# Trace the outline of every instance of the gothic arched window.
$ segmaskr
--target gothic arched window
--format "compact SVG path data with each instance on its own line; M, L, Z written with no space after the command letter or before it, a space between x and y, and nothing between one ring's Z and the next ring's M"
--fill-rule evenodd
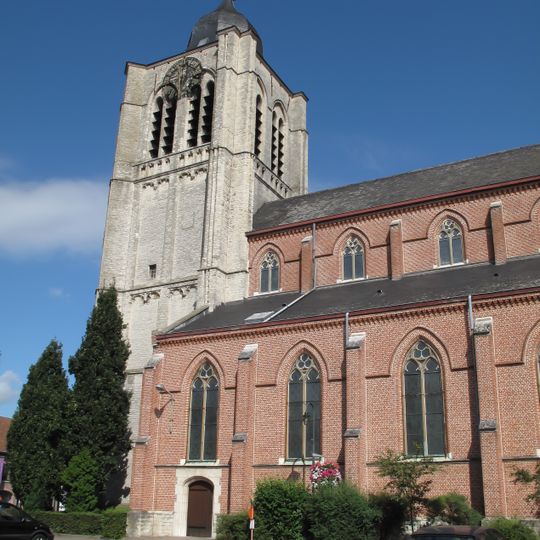
M279 259L273 251L268 251L261 264L260 271L260 292L270 292L279 290L279 284L280 280L279 271Z
M159 96L156 101L155 109L153 113L152 120L151 142L149 151L151 158L157 158L159 154L160 142L161 138L161 134L163 111L163 99Z
M409 353L405 364L404 375L404 401L406 425L406 454L411 455L445 455L444 414L443 394L440 363L435 352L425 341L419 340Z
M464 261L463 236L462 231L458 224L453 219L446 219L442 225L439 236L439 258L441 266L448 265L452 265L465 262Z
M189 444L188 459L194 461L215 461L217 452L217 425L219 398L219 382L214 367L208 362L204 362L193 381L191 390L190 413Z
M201 143L204 144L211 142L212 138L214 104L215 86L213 81L209 81L206 86L205 95L203 100L201 130Z
M256 101L255 129L254 142L254 152L256 157L260 159L262 152L262 146L263 126L262 128L263 120L263 104L262 97L258 94Z
M357 236L351 236L348 240L343 251L343 280L350 280L364 278L365 276L364 247Z
M315 454L321 454L320 436L321 412L321 401L320 372L316 363L311 356L305 353L298 358L290 375L288 386L288 434L287 457L290 459L311 457Z

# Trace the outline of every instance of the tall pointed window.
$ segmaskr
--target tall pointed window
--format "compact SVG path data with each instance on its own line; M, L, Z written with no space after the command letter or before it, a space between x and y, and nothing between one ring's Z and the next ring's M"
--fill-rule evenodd
M262 149L262 140L263 130L262 126L263 112L263 106L262 97L258 94L256 102L255 127L254 146L254 152L256 157L259 158L261 157Z
M358 237L354 236L351 236L346 243L343 253L343 279L346 280L360 279L365 277L364 251L363 246Z
M189 447L188 458L193 461L215 461L217 452L217 425L219 398L219 382L214 368L208 361L201 366L192 384L190 408Z
M406 426L406 452L410 455L445 455L444 414L443 395L440 362L434 350L425 342L420 339L409 353L405 364L404 375L404 399Z
M264 258L261 264L260 271L260 292L270 292L279 290L279 284L280 280L279 271L279 260L277 256L273 251L269 251Z
M289 378L288 389L288 438L287 457L290 459L311 457L315 454L321 454L320 435L321 409L320 371L312 357L304 353L297 360Z
M211 142L212 138L213 117L214 107L215 86L213 81L209 81L206 87L202 108L201 129L201 143L204 144Z
M458 264L464 262L463 237L462 230L454 220L448 219L443 222L439 236L439 258L441 266Z
M152 120L151 142L149 151L151 158L157 158L159 154L160 143L161 137L162 119L163 113L163 100L161 97L157 97L155 109L153 113Z
M193 88L189 111L188 123L187 142L188 147L195 147L198 143L199 126L201 107L201 88L199 84Z

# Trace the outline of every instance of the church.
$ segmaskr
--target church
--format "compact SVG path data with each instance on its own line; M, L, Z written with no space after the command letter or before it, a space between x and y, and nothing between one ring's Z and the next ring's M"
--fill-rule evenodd
M375 459L386 450L433 457L441 466L434 478L432 495L460 492L485 516L534 516L524 487L512 483L515 467L533 469L540 458L540 144L321 192L307 193L307 96L289 89L264 58L262 38L231 0L224 0L195 24L185 53L147 65L128 62L104 240L100 288L115 284L131 349L126 384L132 395L129 536L214 536L217 515L247 509L257 481L265 477L301 478L311 463L322 458L338 461L345 478L367 492L379 492L385 483L377 474Z

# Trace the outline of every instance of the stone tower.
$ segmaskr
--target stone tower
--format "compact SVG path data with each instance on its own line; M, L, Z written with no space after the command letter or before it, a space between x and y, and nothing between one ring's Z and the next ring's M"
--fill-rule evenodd
M140 391L143 369L153 358L152 334L195 311L209 309L223 302L243 298L247 292L247 244L245 233L251 229L253 213L266 202L307 192L307 159L306 98L303 93L292 93L264 59L262 41L250 22L237 11L232 0L224 0L216 10L200 19L193 29L186 52L148 65L129 62L126 68L126 88L121 110L113 177L111 181L99 288L115 284L132 352L129 360L127 385L132 394L131 427L135 439L138 433Z

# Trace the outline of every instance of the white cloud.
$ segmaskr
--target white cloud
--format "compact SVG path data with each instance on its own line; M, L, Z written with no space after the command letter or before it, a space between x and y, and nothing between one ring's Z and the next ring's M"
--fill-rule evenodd
M8 182L0 183L0 250L9 254L26 256L62 250L86 254L98 252L101 246L102 234L105 218L108 186L102 181L60 179L41 182Z
M60 298L64 296L65 294L64 290L62 288L58 287L50 287L48 293L49 291L49 296L51 296L53 298Z
M8 403L14 400L18 397L19 391L16 387L20 381L17 375L12 371L9 370L0 375L0 404Z

